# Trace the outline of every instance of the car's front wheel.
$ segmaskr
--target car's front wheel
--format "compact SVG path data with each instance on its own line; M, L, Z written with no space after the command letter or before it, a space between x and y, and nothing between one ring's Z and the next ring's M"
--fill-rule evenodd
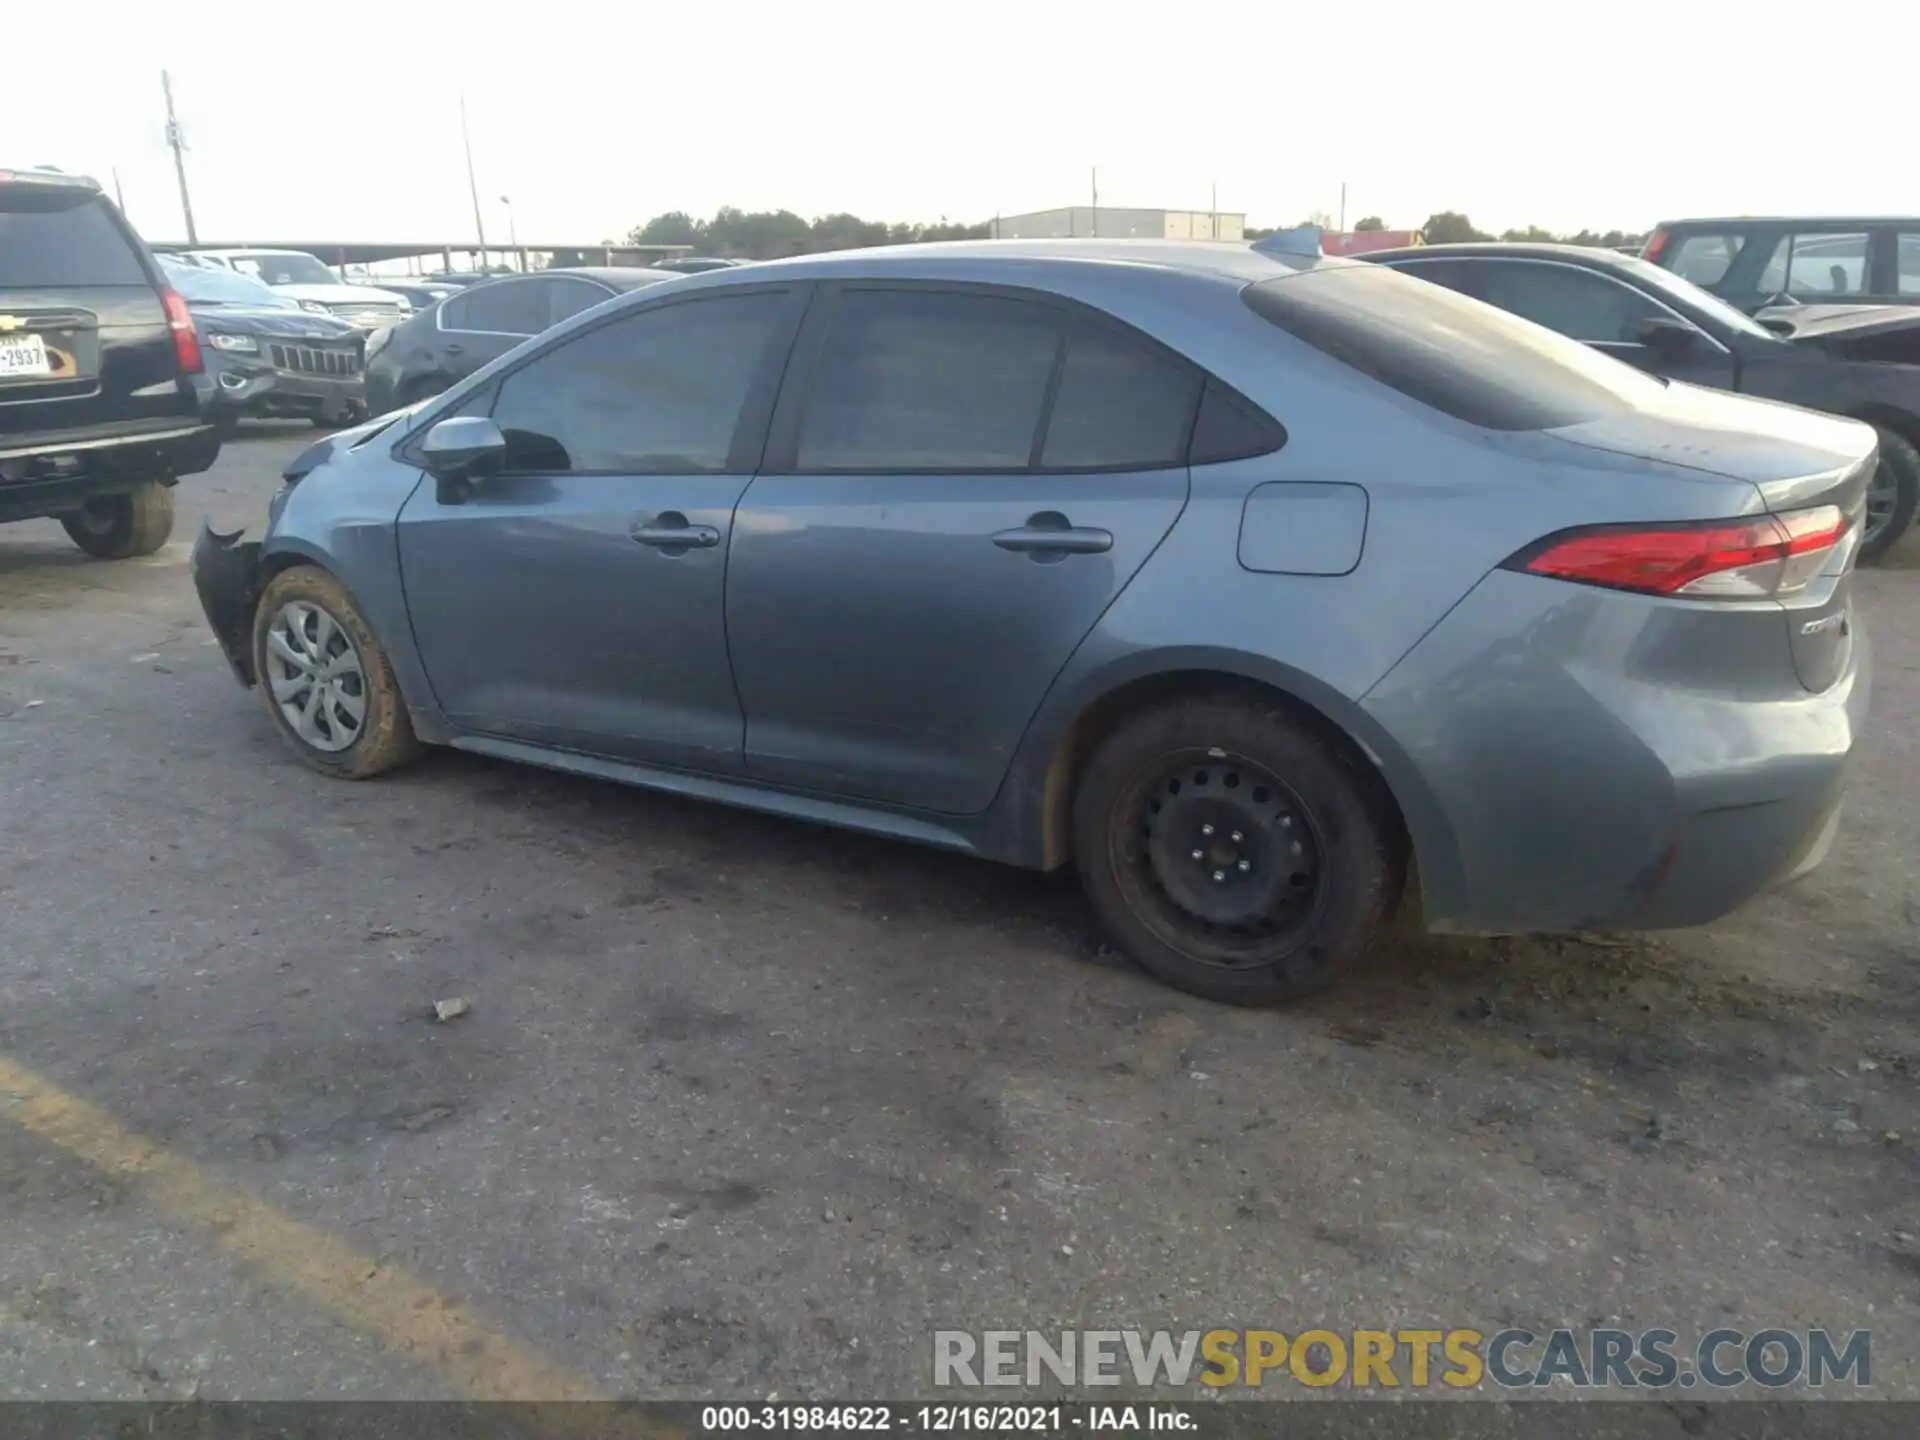
M1251 695L1222 694L1181 700L1139 715L1112 734L1097 750L1080 779L1075 801L1075 851L1085 888L1105 928L1143 968L1181 989L1234 1004L1272 1004L1292 1000L1323 986L1371 943L1398 897L1401 869L1395 836L1374 780L1279 708Z
M1867 493L1867 514L1860 555L1864 562L1875 561L1899 541L1912 526L1920 499L1920 450L1899 434L1884 427L1876 427L1879 438L1879 463Z
M367 778L412 760L421 749L385 652L353 599L330 573L304 564L282 572L266 586L255 615L253 637L255 668L268 709L284 739L305 763L324 774L347 779Z
M147 482L129 492L91 497L77 510L62 516L63 527L77 546L90 555L103 559L125 559L149 555L159 550L171 535L174 519L173 489L157 482Z

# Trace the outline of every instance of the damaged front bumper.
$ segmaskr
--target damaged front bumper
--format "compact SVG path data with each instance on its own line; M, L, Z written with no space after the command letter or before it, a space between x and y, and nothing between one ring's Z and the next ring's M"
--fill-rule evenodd
M190 570L202 608L225 657L241 685L251 688L256 682L252 645L253 622L261 588L260 565L261 542L241 541L242 530L223 536L204 522L190 556Z

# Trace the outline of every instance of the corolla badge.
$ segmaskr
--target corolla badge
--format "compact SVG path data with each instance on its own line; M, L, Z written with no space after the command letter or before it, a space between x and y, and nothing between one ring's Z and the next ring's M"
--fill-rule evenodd
M1848 613L1846 609L1842 609L1822 618L1804 623L1800 628L1800 633L1804 636L1816 635L1838 627L1842 635L1848 634Z

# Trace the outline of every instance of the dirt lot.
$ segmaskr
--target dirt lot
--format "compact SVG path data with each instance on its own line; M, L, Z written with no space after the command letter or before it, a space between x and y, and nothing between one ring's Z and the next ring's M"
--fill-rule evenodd
M902 1397L927 1393L934 1328L1433 1326L1871 1327L1876 1391L1920 1397L1920 895L1920 539L1859 587L1877 652L1876 709L1842 840L1821 872L1713 929L1638 942L1406 942L1325 999L1281 1013L1242 1013L1183 999L1102 949L1072 886L965 860L450 754L363 787L324 782L293 763L205 636L184 564L200 514L257 527L279 466L310 432L259 429L183 489L176 541L147 562L88 562L48 523L0 533L0 1396L424 1396L581 1387L625 1395ZM469 1016L436 1025L422 1007L471 996Z

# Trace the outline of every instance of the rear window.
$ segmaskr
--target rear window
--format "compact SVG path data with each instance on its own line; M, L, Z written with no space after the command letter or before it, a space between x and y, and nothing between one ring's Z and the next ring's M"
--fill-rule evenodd
M148 285L148 279L136 253L98 195L59 186L25 185L0 186L0 290L115 285Z
M1633 409L1638 396L1657 393L1660 383L1582 344L1437 285L1426 284L1375 265L1344 265L1258 283L1244 291L1244 300L1256 314L1328 356L1422 404L1473 425L1500 431L1543 430L1578 424Z

